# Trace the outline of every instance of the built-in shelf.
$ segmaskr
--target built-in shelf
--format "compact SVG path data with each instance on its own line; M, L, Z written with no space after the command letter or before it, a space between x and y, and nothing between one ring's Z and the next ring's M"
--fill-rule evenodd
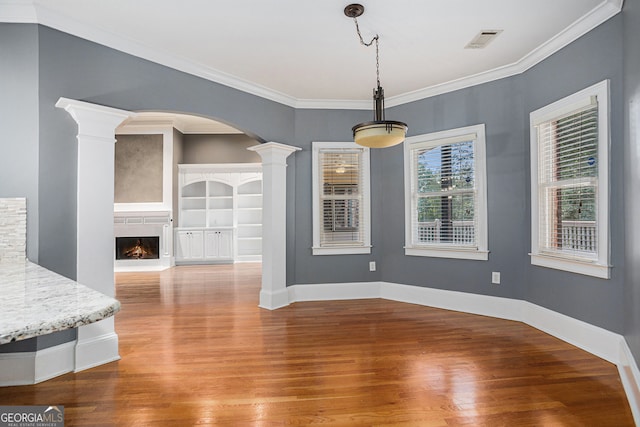
M183 246L191 252L192 243L195 242L195 257L190 254L185 257L176 250L176 261L196 261L206 257L199 248L201 243L210 249L215 246L211 238L219 238L215 232L207 238L207 233L212 230L228 229L230 234L223 237L223 259L228 259L226 241L230 242L233 255L230 259L234 261L260 261L262 250L262 164L202 164L200 165L179 165L179 226L176 232L176 241L181 241ZM202 237L198 234L192 234L199 230L203 232Z

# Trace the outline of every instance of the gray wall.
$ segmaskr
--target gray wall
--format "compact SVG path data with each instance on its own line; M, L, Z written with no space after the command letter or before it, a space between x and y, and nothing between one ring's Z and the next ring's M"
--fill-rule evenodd
M382 182L383 228L384 255L381 268L383 280L393 282L513 298L523 298L526 286L526 269L529 249L528 222L527 159L528 141L525 137L525 124L522 119L523 103L523 76L516 76L426 99L392 109L394 117L400 117L408 123L410 136L484 123L486 134L487 172L489 261L459 260L404 256L404 214L403 147L399 146L384 151L382 170L376 174ZM491 271L500 271L502 285L496 286L491 284Z
M0 24L0 118L0 127L3 136L0 145L2 152L0 159L0 197L27 197L27 255L30 260L38 262L39 213L38 192L39 126L38 95L38 25Z
M638 45L640 38L640 3L636 1L626 1L624 8L624 24L625 38L624 42L625 74L624 88L625 92L625 156L624 163L625 213L626 236L625 255L625 292L624 296L625 330L625 337L636 360L640 362L640 185L640 52Z
M379 272L369 272L368 265L369 260L381 259L382 242L377 225L380 219L380 211L378 182L372 179L371 185L372 203L372 255L341 255L311 256L312 238L312 209L311 142L316 141L352 141L351 129L354 124L369 120L371 113L365 111L301 110L296 112L296 130L295 135L296 145L303 149L288 158L295 157L295 169L290 162L287 171L289 182L287 190L288 206L287 250L288 276L288 284L330 283L380 280ZM378 169L380 152L371 152L371 175L375 175Z
M542 267L529 266L528 272L530 280L525 299L534 303L618 333L623 333L624 277L624 242L625 238L624 219L623 169L619 167L623 161L623 46L622 15L619 14L550 58L531 69L526 75L525 110L523 118L528 120L528 113L561 98L605 79L610 79L611 142L610 153L610 206L611 280L604 280L577 274L566 273Z
M163 202L163 134L157 135L116 135L115 153L114 198L114 203L142 203Z
M261 159L259 155L252 151L248 151L247 148L261 143L255 139L245 135L237 134L226 135L210 134L185 134L183 140L183 163L188 164L231 163L261 163Z
M32 172L38 169L39 182L20 183L1 170L2 178L12 180L6 191L37 194L40 202L34 214L39 216L39 257L44 265L73 278L75 270L76 125L66 112L52 107L60 96L126 109L193 113L230 123L260 141L275 141L303 148L288 158L287 283L292 284L346 282L378 280L524 299L615 332L623 332L623 306L627 309L628 336L638 351L640 322L633 302L624 303L623 272L625 267L622 168L612 167L611 205L613 278L609 281L530 266L529 195L528 112L608 77L612 83L612 163L622 163L623 95L623 17L617 16L524 74L389 109L388 117L407 121L412 135L481 123L486 123L489 213L489 262L404 257L404 197L402 173L402 147L372 151L372 255L311 257L311 141L350 141L352 125L370 119L370 111L297 110L146 61L45 27L0 25L2 48L28 68L38 68L29 79L23 70L3 63L27 90L35 79L40 90L25 99L21 92L0 100L0 113L14 107L15 100L24 100L24 112L16 120L39 130L29 133L23 146L10 148ZM630 40L638 37L637 8L625 10L628 22L626 52L637 62ZM637 82L637 68L627 72L627 99L637 99L637 91L629 84ZM502 271L502 286L490 286L491 271ZM626 297L639 298L640 290L628 285ZM372 274L367 267L368 260L377 260L380 269ZM627 276L637 283L639 270L627 267ZM10 135L23 135L24 128L9 125ZM626 178L638 178L628 169ZM636 204L640 203L638 195L631 196Z
M30 119L40 112L39 177L39 255L41 264L70 278L75 278L76 212L77 126L68 113L54 106L60 96L132 111L161 111L190 113L223 121L263 141L267 140L292 144L294 112L292 108L147 61L117 51L43 26L23 26L38 35L38 44L33 43L25 49L37 58L35 75L39 75L39 97L35 97L37 112L27 112L25 121L33 128L37 128ZM4 50L15 39L17 53L24 45L22 38L10 35L12 24L0 24L3 30L2 44ZM23 154L32 169L38 167L38 150ZM2 97L0 103L3 109L13 108L15 100Z

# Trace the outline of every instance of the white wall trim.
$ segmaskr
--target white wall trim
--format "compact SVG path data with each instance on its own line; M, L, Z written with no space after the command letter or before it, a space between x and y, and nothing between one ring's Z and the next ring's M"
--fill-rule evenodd
M357 282L353 283L315 284L300 284L287 287L290 303L309 301L326 301L344 299L359 299L380 298L396 301L522 322L588 352L609 362L617 365L636 423L640 425L640 372L623 336L526 301L513 299L385 282Z
M108 333L103 335L87 339L77 343L75 350L75 365L74 372L78 372L108 363L121 359L118 352L118 336L114 333Z
M622 340L620 347L620 360L617 364L623 386L636 424L640 426L640 371L630 350L625 340Z
M114 33L108 32L71 19L46 8L43 4L22 0L17 4L0 1L0 22L38 23L168 67L295 108L304 109L350 109L367 110L371 109L371 100L330 100L299 99L275 90L253 83L182 57L157 49L153 49ZM387 98L386 103L387 107L391 107L519 74L524 72L617 14L622 10L623 0L604 0L590 12L580 18L560 33L515 62L489 71Z
M612 363L616 364L620 362L619 348L620 344L624 340L623 336L537 305L521 300L522 318L518 320L586 351Z
M72 341L35 352L35 384L64 374L73 371L75 358L74 352L76 341Z
M287 287L290 303L305 301L322 301L341 300L362 299L381 298L381 286L384 282L359 282L355 283L343 283L296 285Z
M76 343L75 340L52 347L32 352L8 353L4 353L0 354L0 387L8 386L27 385L36 384L69 372L74 371L74 351Z
M38 23L38 20L36 12L36 7L32 1L28 0L2 0L0 3L0 10L3 10L0 14L0 22L17 23Z

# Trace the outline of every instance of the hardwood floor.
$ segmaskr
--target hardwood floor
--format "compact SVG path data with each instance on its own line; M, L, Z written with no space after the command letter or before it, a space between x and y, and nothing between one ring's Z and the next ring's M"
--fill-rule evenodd
M117 273L117 297L124 307L116 317L116 329L120 339L120 361L75 374L68 374L34 386L0 388L0 405L64 404L67 426L190 426L194 425L251 426L311 425L350 426L633 426L632 416L615 366L559 340L520 323L384 300L370 300L297 303L275 311L257 308L260 277L259 263L216 266L184 266L157 273Z

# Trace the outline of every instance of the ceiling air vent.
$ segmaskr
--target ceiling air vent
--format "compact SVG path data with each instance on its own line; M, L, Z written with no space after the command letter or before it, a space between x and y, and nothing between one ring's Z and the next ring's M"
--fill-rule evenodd
M467 49L480 49L484 48L500 34L504 30L483 30L473 38L465 47Z

